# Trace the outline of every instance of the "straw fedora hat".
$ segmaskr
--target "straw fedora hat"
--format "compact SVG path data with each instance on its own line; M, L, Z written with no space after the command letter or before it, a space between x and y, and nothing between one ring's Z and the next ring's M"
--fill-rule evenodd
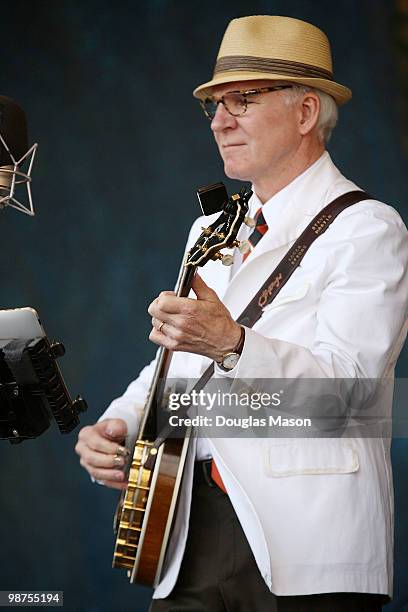
M352 94L350 89L334 81L330 44L326 35L318 28L306 22L289 17L260 15L235 19L230 22L224 35L218 55L212 80L201 85L194 90L193 95L198 98L204 98L210 94L214 86L236 81L247 81L264 79L271 80L282 80L314 87L332 96L338 105L344 104L351 98Z

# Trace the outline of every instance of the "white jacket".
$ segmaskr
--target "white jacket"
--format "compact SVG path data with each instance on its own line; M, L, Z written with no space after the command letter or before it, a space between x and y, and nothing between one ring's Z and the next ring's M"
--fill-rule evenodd
M270 589L279 596L332 592L359 592L392 594L393 560L393 494L389 438L305 439L214 438L208 441L225 485L253 552L260 571ZM394 209L375 200L368 200L354 205L342 212L326 232L314 242L300 266L252 330L247 330L244 349L237 366L228 374L217 369L217 375L240 378L376 378L393 376L394 367L406 335L408 292L408 250L407 229ZM341 194L358 188L340 174L326 152L314 165L278 194L263 208L269 230L230 282L230 270L213 261L199 271L206 283L215 289L234 317L238 316L312 218L325 206ZM170 542L162 579L153 598L167 597L175 584L183 554L187 535L195 446L193 442L189 453L175 527ZM101 418L118 417L127 420L130 436L134 437L153 367L151 363L130 386L124 394L113 402ZM178 353L173 358L171 376L198 377L210 361L197 355ZM198 236L202 225L208 225L208 218L195 221L190 233L189 246ZM391 413L391 399L383 412Z

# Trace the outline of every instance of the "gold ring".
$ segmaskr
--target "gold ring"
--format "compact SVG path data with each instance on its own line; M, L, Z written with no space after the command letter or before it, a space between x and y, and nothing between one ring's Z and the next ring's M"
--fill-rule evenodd
M161 322L158 328L158 331L161 332L163 327L165 323L163 322Z
M122 456L121 456L117 454L114 457L114 464L117 466L121 466L123 465L123 461Z
M129 455L129 451L127 448L120 445L118 445L115 456L122 457L120 456L125 456Z

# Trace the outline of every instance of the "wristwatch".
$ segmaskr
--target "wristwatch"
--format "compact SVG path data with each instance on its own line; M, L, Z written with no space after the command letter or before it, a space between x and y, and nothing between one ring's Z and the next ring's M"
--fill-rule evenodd
M232 370L237 364L242 352L244 346L245 338L245 328L241 326L241 335L238 343L232 352L225 354L222 358L221 362L218 364L220 368L226 371Z

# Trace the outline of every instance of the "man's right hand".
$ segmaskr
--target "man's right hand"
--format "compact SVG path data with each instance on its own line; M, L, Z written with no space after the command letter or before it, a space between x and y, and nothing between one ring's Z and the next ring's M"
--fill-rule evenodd
M127 423L122 419L107 419L90 426L86 426L81 429L78 436L78 441L75 447L75 451L80 457L80 463L95 480L109 487L117 489L123 489L126 487L125 476L123 470L128 458L129 452L123 445L127 431Z

